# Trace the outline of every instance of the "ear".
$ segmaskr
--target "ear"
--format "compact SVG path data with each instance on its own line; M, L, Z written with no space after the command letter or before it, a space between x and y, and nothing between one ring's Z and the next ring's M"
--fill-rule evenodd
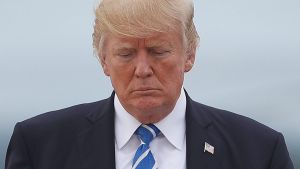
M106 76L110 76L109 69L107 63L107 57L105 53L103 51L102 54L99 54L98 58L101 64L103 71Z
M191 51L188 51L187 53L187 57L185 61L185 65L184 70L185 72L189 72L192 68L194 64L195 60L195 50Z

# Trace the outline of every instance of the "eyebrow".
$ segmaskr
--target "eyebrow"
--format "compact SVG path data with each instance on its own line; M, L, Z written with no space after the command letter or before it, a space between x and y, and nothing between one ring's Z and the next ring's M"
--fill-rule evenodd
M169 47L173 48L173 44L171 42L163 40L164 41L160 41L159 40L155 41L149 41L146 46L148 47L146 48L154 48L165 47Z
M117 54L123 52L129 52L127 51L132 52L136 50L134 47L117 47L112 49L113 54Z
M113 45L115 46L112 47L112 51L123 49L123 50L127 49L131 49L135 48L133 44L125 42L119 42Z

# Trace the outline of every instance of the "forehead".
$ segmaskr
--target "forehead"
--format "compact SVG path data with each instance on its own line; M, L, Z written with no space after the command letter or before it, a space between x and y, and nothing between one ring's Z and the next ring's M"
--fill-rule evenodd
M173 32L169 32L165 33L157 33L152 35L148 37L132 37L117 35L111 34L107 34L106 38L105 39L105 44L109 46L105 46L107 47L111 46L109 45L115 46L134 46L138 45L138 46L142 45L149 46L153 46L168 45L173 46L178 45L182 45L182 35L181 33Z

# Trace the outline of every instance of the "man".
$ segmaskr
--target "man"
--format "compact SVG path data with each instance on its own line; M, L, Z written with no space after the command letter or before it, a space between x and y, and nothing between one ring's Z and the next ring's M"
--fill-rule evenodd
M193 22L193 0L103 0L96 9L96 15L93 38L93 44L105 74L110 77L114 91L109 98L98 102L79 105L64 109L43 114L16 124L8 149L5 169L108 169L128 169L132 168L143 169L157 168L163 169L286 169L293 168L282 134L248 118L225 111L203 105L192 100L183 88L184 74L192 69L195 58L195 53L199 38Z

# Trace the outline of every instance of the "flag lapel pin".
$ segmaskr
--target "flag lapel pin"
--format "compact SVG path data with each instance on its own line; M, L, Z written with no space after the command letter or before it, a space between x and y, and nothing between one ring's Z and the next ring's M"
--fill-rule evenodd
M204 152L208 152L212 154L214 154L214 147L208 143L206 141L204 147Z

